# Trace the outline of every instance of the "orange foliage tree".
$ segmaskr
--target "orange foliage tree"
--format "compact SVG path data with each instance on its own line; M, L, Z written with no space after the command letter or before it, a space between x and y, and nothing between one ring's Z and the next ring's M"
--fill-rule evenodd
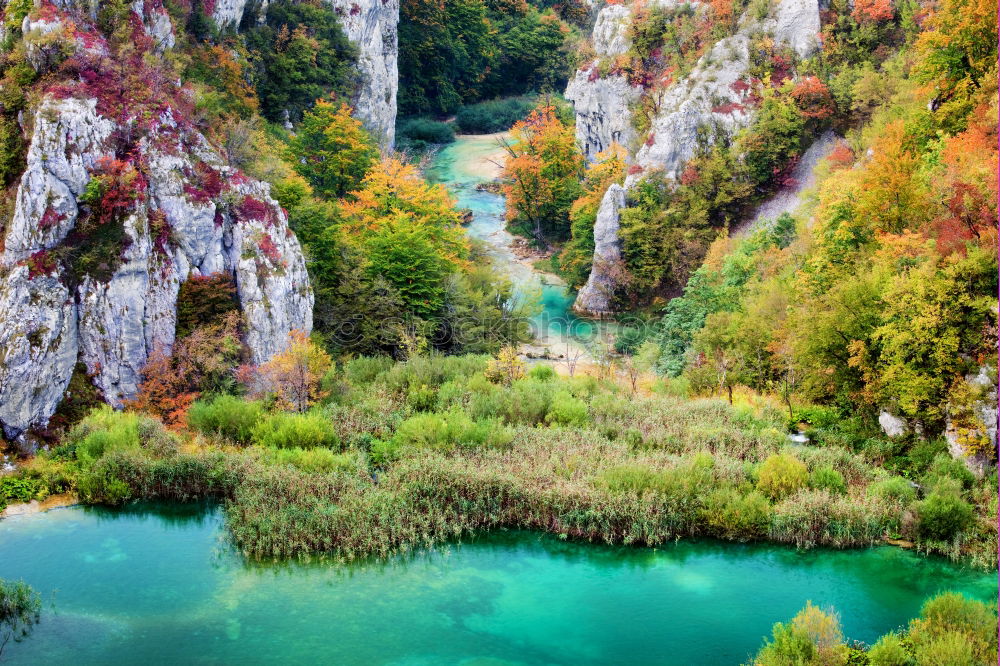
M583 193L581 182L584 173L585 161L577 146L572 127L563 124L552 106L541 105L525 119L515 124L512 129L513 141L505 146L508 153L504 171L507 222L513 232L532 236L540 245L548 246L548 238L563 239L569 235L570 227L569 213L573 202Z
M289 343L286 350L275 355L267 362L257 368L249 367L241 368L239 376L248 386L251 395L255 397L273 397L281 408L303 412L326 395L320 388L320 381L332 365L331 357L320 347L312 342L302 330L292 330L289 335Z
M179 427L185 423L187 410L202 392L222 391L231 388L241 349L239 330L241 318L239 313L234 311L226 315L221 322L196 329L188 336L176 342L171 353L163 346L157 347L150 355L141 373L142 380L135 398L126 402L127 407L157 416L169 427Z

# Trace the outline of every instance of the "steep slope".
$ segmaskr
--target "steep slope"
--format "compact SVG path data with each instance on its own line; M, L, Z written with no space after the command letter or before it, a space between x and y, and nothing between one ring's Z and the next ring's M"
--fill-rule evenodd
M641 80L632 86L616 59L609 75L599 74L608 58L615 59L630 50L630 25L641 6L610 5L602 8L594 28L591 45L598 57L576 73L565 94L575 104L578 141L590 159L616 141L628 149L631 163L625 185L627 190L654 172L676 182L686 163L694 156L702 142L732 137L752 123L755 113L751 80L752 42L768 36L776 45L791 48L800 59L810 56L818 48L817 37L820 28L819 7L816 0L784 0L771 7L763 18L755 18L749 10L740 20L734 34L713 43L686 74L675 81L665 74L660 81ZM610 264L604 257L621 252L609 248L620 243L616 236L608 236L595 251L592 273L586 287L581 290L574 307L581 312L600 315L611 312L611 298L621 269ZM653 111L645 138L638 136L634 108L642 101ZM707 10L698 4L663 3L655 6L677 12L687 8L690 15ZM607 229L617 228L617 221L605 220Z
M359 77L352 102L356 115L384 148L390 149L394 146L398 85L398 40L399 0L329 0L337 15L345 34L358 50L358 70ZM219 27L239 26L248 7L245 0L223 0L216 3L212 15ZM268 7L266 1L259 6L258 14L262 16Z
M267 184L249 179L231 167L186 118L190 108L183 89L158 77L159 71L142 58L169 44L169 20L160 9L134 13L131 41L138 53L123 59L91 25L89 11L45 5L24 20L27 52L41 55L54 36L75 49L58 71L47 72L51 60L37 56L31 63L60 82L39 90L41 100L27 124L31 129L26 167L17 187L13 215L3 228L3 251L0 257L0 424L9 438L46 423L61 400L78 360L109 403L118 406L135 394L146 359L156 349L168 349L174 343L178 286L192 275L231 274L245 319L245 339L252 361L260 364L283 347L292 329L311 330L313 298L301 249ZM71 70L77 78L58 79Z

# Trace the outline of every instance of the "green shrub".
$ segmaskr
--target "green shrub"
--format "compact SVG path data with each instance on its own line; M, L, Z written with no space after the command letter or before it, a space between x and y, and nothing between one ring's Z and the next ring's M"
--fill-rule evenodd
M904 645L903 641L899 634L892 632L881 637L867 652L868 662L871 666L907 666L912 663L912 657Z
M555 370L549 365L545 364L535 364L528 373L528 377L540 381L550 381L556 378Z
M974 657L973 647L962 633L956 632L947 632L928 641L915 646L914 653L917 666L950 666L967 665L971 666L978 663Z
M8 504L15 502L22 503L30 501L36 497L40 489L40 485L36 480L27 478L10 476L0 477L0 511Z
M372 383L381 375L389 371L394 365L393 358L385 356L361 357L350 360L344 365L343 372L348 382L354 386L359 386Z
M315 473L341 473L348 474L357 473L360 467L357 453L348 452L338 453L326 448L306 448L295 447L279 449L263 449L262 460L270 464L281 465L289 465L306 472Z
M177 452L177 439L166 431L162 424L154 418L133 412L124 412L116 411L106 404L95 409L69 432L64 441L62 449L74 452L77 459L88 464L110 452L140 448L144 448L159 456L168 456Z
M943 479L948 478L957 480L965 490L971 488L975 482L975 477L962 461L953 458L947 454L939 454L934 458L922 479L922 484L929 488L933 488Z
M812 428L821 429L829 429L835 427L841 419L839 409L833 407L829 407L814 405L797 408L794 412L794 415L789 424L789 429L797 428L799 423L805 423Z
M771 499L779 499L793 493L805 485L809 477L808 471L805 465L791 454L783 453L769 456L761 465L758 473L757 488Z
M734 488L726 488L713 491L707 498L705 507L702 512L702 516L714 535L726 539L745 541L756 539L766 535L771 515L771 504L763 494L753 491L745 495Z
M265 414L263 403L228 395L221 395L210 401L198 400L188 410L188 425L201 433L219 435L238 444L247 444L251 441L254 429Z
M845 494L847 491L847 486L842 474L830 465L825 465L815 469L810 476L809 481L809 486L814 489L824 489L837 494Z
M588 412L586 403L565 391L560 391L554 394L548 408L545 419L548 424L574 426L584 426L588 421Z
M527 117L537 104L537 98L533 96L523 96L483 102L463 107L457 112L455 122L460 131L467 134L486 134L508 130L518 121Z
M945 592L925 602L919 618L911 621L908 636L913 646L917 665L960 664L991 664L997 662L997 613L995 603L988 604L966 598L959 593Z
M509 445L513 438L512 433L495 421L486 420L474 421L463 412L455 410L444 413L431 413L415 415L401 423L393 439L394 445L399 448L429 449L449 452L462 447L497 447Z
M508 390L501 392L502 400L501 415L507 423L516 424L534 425L544 422L551 400L553 389L552 383L526 378L515 381Z
M384 466L397 460L401 457L403 450L403 445L395 439L384 440L380 439L374 439L369 448L369 458L372 464L376 466Z
M408 390L406 400L408 405L416 411L430 411L437 405L437 392L431 387L424 384L419 386L413 386Z
M934 492L925 499L917 504L918 532L922 538L938 541L949 541L958 533L970 527L974 519L973 507L959 497L952 493L945 494Z
M253 428L251 440L256 444L265 447L284 448L311 448L315 447L340 448L341 444L334 427L327 415L318 410L305 413L278 413L270 415L263 419Z
M412 118L404 121L397 130L397 136L402 138L420 141L431 144L444 144L454 142L455 134L450 124L426 118Z
M649 467L637 464L626 464L617 466L603 471L594 480L595 486L604 488L614 494L630 494L641 496L647 492L658 490L662 484L662 475Z
M866 494L870 497L874 497L886 500L906 506L916 500L917 494L916 490L908 480L898 476L894 476L889 478L875 482L868 486Z

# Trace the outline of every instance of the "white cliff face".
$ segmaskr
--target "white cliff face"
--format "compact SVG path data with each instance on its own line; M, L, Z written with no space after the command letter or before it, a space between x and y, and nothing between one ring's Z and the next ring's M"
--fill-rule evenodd
M652 141L647 141L636 155L636 163L646 171L661 171L667 178L676 179L686 163L696 154L698 133L706 131L731 137L751 124L754 113L753 107L748 104L747 93L737 82L748 78L750 36L759 30L774 35L777 43L794 47L801 57L809 54L816 48L816 36L819 30L819 8L817 0L781 0L772 11L773 15L759 23L745 19L737 33L716 43L709 52L700 58L692 72L669 88L662 99L651 129ZM632 174L629 185L640 178L641 174Z
M353 101L356 116L363 121L366 127L384 148L390 149L394 146L398 80L398 42L399 0L333 0L333 5L338 14L345 34L358 48L358 69L360 78Z
M642 88L630 85L624 76L618 74L600 77L597 69L600 57L576 72L567 87L564 97L573 103L576 116L576 138L586 157L591 160L599 153L608 149L614 142L626 147L636 138L631 119L631 105L641 96ZM593 47L598 56L608 58L625 53L629 49L628 31L632 13L630 7L623 5L609 5L602 8L597 17L592 36Z
M617 184L612 184L605 193L597 214L594 230L595 248L591 273L586 284L579 292L574 305L574 309L588 314L599 315L609 314L612 310L612 299L616 281L615 276L620 272L621 258L621 246L619 238L619 230L620 210L625 207L625 189Z
M618 75L592 79L594 70L578 70L567 86L565 97L573 103L576 115L576 139L586 157L592 160L601 152L607 150L614 142L626 147L636 139L631 119L631 106L641 95L641 88L629 84L624 76Z
M344 33L358 50L357 70L359 78L352 101L355 114L385 150L394 147L398 78L398 42L399 0L328 0L337 14ZM212 16L219 27L234 27L241 23L246 6L246 0L217 0ZM266 10L267 2L259 9L261 18Z
M168 112L138 148L148 164L146 192L123 222L125 236L120 263L107 280L88 276L71 289L58 263L45 259L64 242L82 213L77 202L99 160L109 154L108 141L116 126L97 113L95 100L45 100L35 115L33 135L0 262L0 393L0 424L11 438L31 427L44 425L58 405L77 361L81 360L109 403L116 406L135 395L147 357L157 348L168 350L174 342L178 286L190 276L225 272L234 276L246 326L246 340L255 364L265 361L286 344L291 329L311 330L313 298L301 249L280 206L269 195L269 185L245 178L226 166L199 133L176 125ZM196 168L216 171L224 188L218 197L192 197L185 191Z
M700 58L691 72L661 93L648 136L631 160L634 164L625 181L626 190L652 173L658 172L670 180L676 180L686 164L696 154L700 138L732 137L752 123L754 109L748 98L749 47L752 35L761 32L774 35L776 42L794 48L800 57L807 57L818 48L817 37L820 27L818 0L781 0L764 21L755 21L745 16L737 33L719 41ZM618 84L591 81L584 70L579 70L565 95L574 102L577 118L577 138L582 148L590 158L609 144L613 133L628 139L622 142L628 148L633 136L620 125L624 121L631 128L631 117L627 110L639 93L623 91ZM594 32L594 49L601 52L623 47L617 22L611 30L611 18L627 22L631 13L615 8ZM595 262L590 279L597 273L602 283L610 279ZM593 311L578 297L575 307L583 311Z

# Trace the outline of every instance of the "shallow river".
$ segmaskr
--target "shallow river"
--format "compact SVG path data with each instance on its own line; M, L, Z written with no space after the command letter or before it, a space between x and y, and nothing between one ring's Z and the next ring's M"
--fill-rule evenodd
M469 235L484 242L497 266L511 278L522 296L541 305L540 311L532 320L533 328L540 343L558 344L567 331L572 338L585 340L594 335L596 323L578 317L570 311L576 294L564 286L552 283L517 258L511 249L512 236L506 231L503 218L505 205L502 195L476 189L476 185L494 179L489 171L496 167L489 160L502 161L502 152L498 155L497 135L462 136L436 153L426 175L431 181L445 184L458 201L458 206L473 211L473 221L466 228Z
M201 505L146 506L128 511L75 507L0 521L0 576L27 581L44 596L44 621L25 642L8 645L3 657L13 664L391 664L395 665L480 664L739 664L757 648L773 622L791 617L809 600L838 609L849 637L869 641L916 615L924 598L949 588L983 599L996 598L996 577L889 547L857 551L818 550L805 553L777 546L684 542L658 549L615 547L569 542L529 532L499 532L411 557L345 566L326 564L249 565L225 544L222 511Z

